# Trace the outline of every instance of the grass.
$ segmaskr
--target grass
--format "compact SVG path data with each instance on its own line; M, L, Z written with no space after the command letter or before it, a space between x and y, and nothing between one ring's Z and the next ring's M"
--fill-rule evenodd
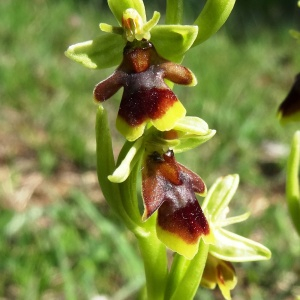
M0 221L0 296L7 299L89 299L98 294L115 295L115 299L125 299L127 294L139 287L143 280L143 272L133 238L119 223L105 203L98 187L95 172L94 116L96 108L92 100L92 90L95 84L110 74L111 70L90 71L66 59L63 52L70 44L92 38L98 34L99 21L109 22L103 3L90 2L33 0L31 4L8 0L0 2L0 81L0 135L2 142L0 149L1 206ZM217 177L231 173L239 173L241 178L240 188L233 201L233 212L252 211L252 218L233 230L267 245L274 253L270 262L236 264L239 284L234 293L234 299L292 299L296 293L300 294L299 238L295 234L288 217L284 197L284 173L287 147L297 126L293 124L283 129L276 119L277 107L286 94L300 65L299 46L287 33L291 26L283 24L272 31L263 27L255 32L247 31L242 38L236 39L229 30L232 26L228 26L200 47L190 50L183 63L193 70L199 82L195 88L175 87L176 92L190 114L202 117L218 133L212 140L193 151L193 155L180 155L177 159L199 173L209 186ZM114 124L117 96L105 103ZM205 291L200 299L220 299L218 292ZM113 129L116 154L123 142L118 133ZM266 145L282 149L274 157Z

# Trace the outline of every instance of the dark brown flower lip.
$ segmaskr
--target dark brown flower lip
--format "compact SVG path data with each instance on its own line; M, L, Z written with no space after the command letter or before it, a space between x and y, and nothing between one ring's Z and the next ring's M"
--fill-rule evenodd
M156 151L150 154L146 157L142 173L143 196L145 207L145 211L144 218L148 218L158 209L158 224L162 229L179 236L187 243L191 244L196 243L201 235L208 235L210 231L208 221L207 221L194 193L199 193L204 192L206 188L204 183L200 177L180 164L176 162L173 151L169 150L162 154Z
M300 73L299 73L295 76L295 80L288 94L284 100L279 107L278 112L280 113L283 118L291 116L296 113L300 113Z
M179 119L185 116L186 110L173 92L165 82L166 79L178 84L190 85L194 84L196 80L192 72L188 69L178 64L166 60L157 53L154 46L148 41L144 40L138 42L128 42L124 50L123 61L111 76L99 83L94 90L94 97L96 101L102 102L108 99L112 96L122 87L124 88L117 119L117 128L127 139L133 141L142 135L147 122L151 122L160 131L170 130Z
M166 201L162 204L158 210L158 218L157 220L158 224L162 229L177 235L187 243L192 244L196 243L199 239L200 236L209 234L210 230L208 222L199 204L195 198L194 201L189 202L185 205L179 208L170 201Z

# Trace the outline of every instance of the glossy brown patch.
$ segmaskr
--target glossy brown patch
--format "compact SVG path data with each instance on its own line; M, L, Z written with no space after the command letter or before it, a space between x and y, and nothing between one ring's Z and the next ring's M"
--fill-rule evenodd
M178 132L175 130L168 130L170 131L166 131L162 133L164 139L169 140L179 139L178 138Z
M178 100L174 93L170 90L166 88L165 89L155 88L155 87L148 89L142 87L133 92L124 89L124 93L122 99L119 110L119 116L123 118L129 125L133 126L140 125L148 119L157 119L161 118L174 103Z
M209 225L201 208L196 198L189 200L185 205L181 207L169 200L165 201L161 206L158 211L158 217L157 221L159 226L163 229L179 236L187 243L196 243L201 235L208 235L210 231Z

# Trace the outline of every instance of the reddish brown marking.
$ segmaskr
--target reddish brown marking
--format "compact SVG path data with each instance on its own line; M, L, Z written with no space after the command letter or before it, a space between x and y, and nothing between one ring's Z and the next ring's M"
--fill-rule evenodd
M169 108L178 100L174 93L171 90L167 89L152 88L150 89L141 88L130 94L130 91L127 93L124 92L119 111L119 116L123 118L130 126L136 126L141 124L148 119L157 119L162 118Z
M167 140L173 140L178 138L178 132L177 134L176 130L169 130L171 131L167 131L163 132L163 138Z
M158 211L158 225L163 229L177 235L183 239L187 243L191 244L196 243L201 235L208 235L210 231L209 225L201 208L195 197L195 202L189 202L183 207L178 208L170 201L165 201L161 206Z

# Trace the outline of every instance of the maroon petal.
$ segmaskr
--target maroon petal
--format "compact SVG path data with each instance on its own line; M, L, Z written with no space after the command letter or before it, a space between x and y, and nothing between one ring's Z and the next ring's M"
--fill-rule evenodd
M122 87L123 83L123 75L121 72L115 71L111 76L97 84L94 90L94 99L97 101L102 102L108 99L112 96Z
M179 64L178 64L171 62L166 62L160 65L160 66L164 71L164 78L165 78L177 84L186 85L195 85L197 81L195 77L191 71L187 68Z

